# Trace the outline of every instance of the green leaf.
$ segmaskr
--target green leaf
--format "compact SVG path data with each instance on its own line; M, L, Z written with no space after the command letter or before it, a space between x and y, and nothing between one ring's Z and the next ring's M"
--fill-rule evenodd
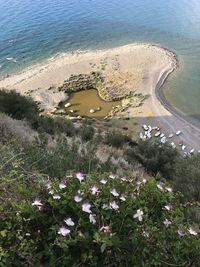
M103 243L101 246L101 253L103 253L105 251L106 247L106 243Z

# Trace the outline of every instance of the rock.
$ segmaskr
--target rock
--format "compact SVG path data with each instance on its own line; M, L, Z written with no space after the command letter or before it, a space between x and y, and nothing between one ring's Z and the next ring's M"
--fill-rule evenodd
M97 111L100 111L101 109L101 107L99 107L98 106Z
M90 113L94 113L96 111L94 109L90 109Z
M66 108L71 106L71 103L67 102L69 103L67 103L64 105Z

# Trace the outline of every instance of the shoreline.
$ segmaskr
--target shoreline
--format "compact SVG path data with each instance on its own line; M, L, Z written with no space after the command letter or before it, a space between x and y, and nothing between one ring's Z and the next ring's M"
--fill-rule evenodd
M193 119L178 111L168 102L164 95L163 86L170 74L176 70L180 64L176 53L158 44L144 43L135 43L109 49L87 51L81 51L59 54L22 70L9 77L0 79L0 88L14 89L23 94L29 94L37 101L43 103L43 108L48 112L52 110L59 102L64 100L68 96L63 92L59 92L56 88L60 85L73 74L88 74L94 71L102 71L107 77L108 90L103 92L114 98L120 95L126 95L131 92L135 91L147 96L147 98L142 106L137 108L128 108L130 117L134 117L144 121L151 117L155 121L160 121L168 131L171 125L174 125L173 130L185 128L195 129L196 133L195 144L200 143L200 126L194 125ZM189 142L189 132L186 135ZM54 89L49 90L53 85Z

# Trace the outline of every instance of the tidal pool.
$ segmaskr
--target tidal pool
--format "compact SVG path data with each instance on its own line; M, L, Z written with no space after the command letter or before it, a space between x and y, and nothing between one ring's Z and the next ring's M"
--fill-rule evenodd
M113 107L117 105L121 105L121 101L115 101L107 102L101 99L98 94L98 91L94 89L89 89L91 90L85 90L77 92L71 94L69 100L68 98L67 102L71 103L71 106L67 108L64 109L68 111L73 110L74 114L86 117L98 118L100 119L106 116L108 113L112 108ZM91 108L92 109L96 110L95 111L94 113L90 113ZM97 109L100 108L98 112Z

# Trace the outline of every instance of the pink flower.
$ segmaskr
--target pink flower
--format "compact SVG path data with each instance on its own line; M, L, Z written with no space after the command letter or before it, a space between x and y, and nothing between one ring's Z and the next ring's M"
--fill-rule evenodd
M164 208L169 211L170 209L171 211L172 207L169 203L168 205L165 205Z
M96 215L94 214L90 214L89 217L90 223L95 224L96 224Z
M198 234L194 229L190 227L188 230L188 232L192 235L197 236Z
M140 222L143 220L143 211L139 209L138 209L136 213L134 214L133 218L137 218Z
M84 203L82 205L82 210L87 213L92 213L91 208L91 204L88 202Z
M163 188L162 184L157 183L157 188L161 190L162 192Z
M105 185L107 182L107 180L106 179L102 179L101 181L100 179L100 183Z
M115 188L113 188L110 192L113 196L118 197L119 195L119 194Z
M63 221L69 226L74 226L75 224L71 218L68 218Z
M125 201L126 201L125 195L124 197L123 194L120 198L120 200L124 202Z
M32 206L37 206L38 207L43 205L39 199L35 199L33 203L32 202Z
M108 233L112 233L112 228L109 226L102 226L99 230L99 232Z
M164 222L163 222L166 227L167 227L173 223L169 220L167 219L166 218Z
M186 233L180 230L176 231L178 232L179 237L183 237L187 234Z
M94 185L90 190L92 195L94 195L100 192L98 187Z
M53 199L57 200L61 199L61 196L57 195L53 195Z
M108 178L114 179L117 177L113 174L112 174L108 176L110 177Z
M62 235L63 236L67 236L70 232L70 230L64 227L61 227L58 232L58 234Z
M64 182L60 182L62 183L59 183L59 188L62 189L66 188L66 184Z
M172 192L174 190L170 187L168 186L164 188L169 192Z
M84 178L85 179L83 174L79 172L80 173L76 173L76 178L79 180L80 184L83 180L84 182Z
M120 209L119 208L119 206L115 201L111 201L113 202L110 202L110 208L116 210Z
M52 185L51 181L50 183L49 181L46 185L46 187L48 190L51 189Z
M126 177L121 177L121 181L124 182L127 180Z
M78 195L74 196L75 203L76 201L78 203L82 201L82 198Z

